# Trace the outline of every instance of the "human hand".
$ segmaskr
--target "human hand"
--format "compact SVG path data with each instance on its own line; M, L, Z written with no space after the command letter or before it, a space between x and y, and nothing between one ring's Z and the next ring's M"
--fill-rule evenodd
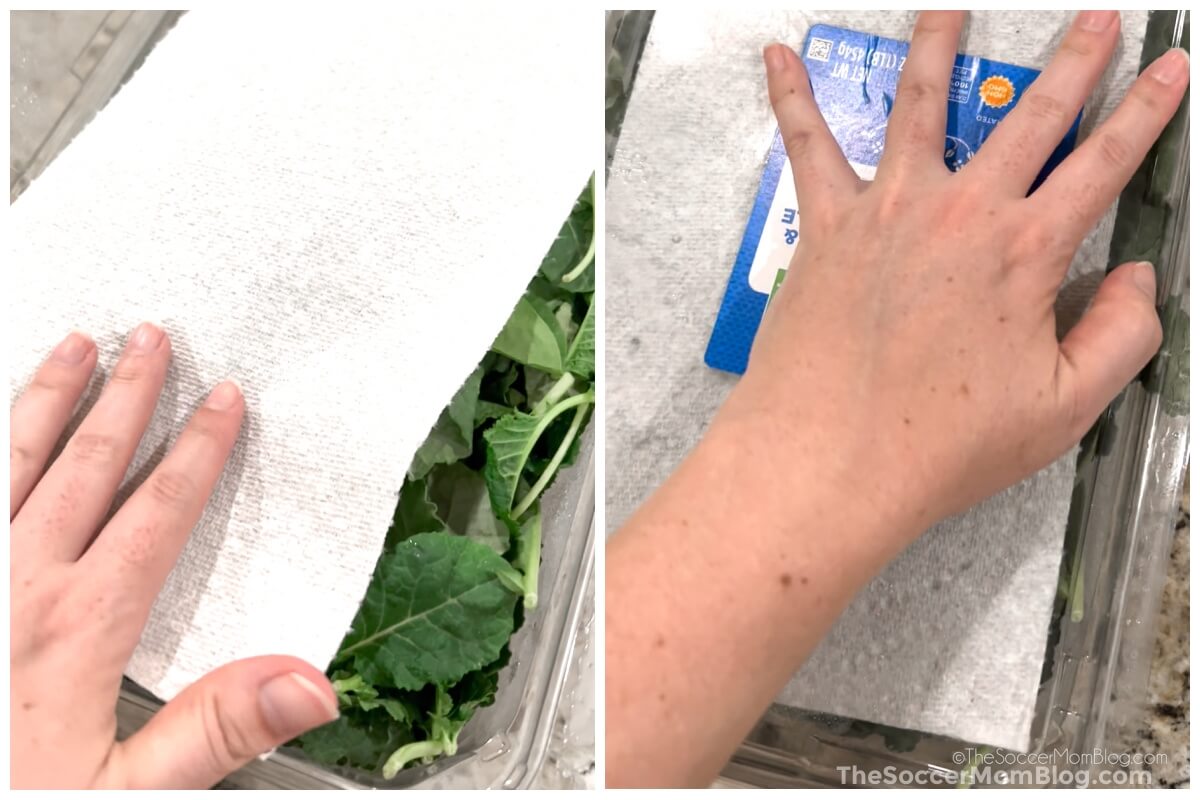
M116 708L123 671L143 629L154 600L202 512L236 440L245 408L238 387L226 381L215 388L160 464L126 502L108 518L113 499L153 413L164 381L172 348L165 333L145 323L135 331L100 398L48 470L43 471L97 363L97 347L77 332L60 343L11 410L10 485L11 588L11 782L14 787L112 788L206 788L261 753L337 716L337 701L325 676L311 665L289 656L268 656L237 661L212 672L182 692L127 741L116 743Z
M841 497L869 497L872 509L907 539L1042 468L1076 444L1106 406L1154 354L1161 340L1151 264L1124 264L1107 275L1087 312L1061 342L1056 337L1054 301L1077 246L1121 191L1177 108L1188 86L1188 60L1183 51L1170 51L1144 70L1114 113L1027 198L1031 185L1101 75L1117 43L1120 22L1117 12L1085 12L1076 18L1051 63L963 170L951 175L943 161L949 79L965 15L960 12L923 12L918 18L887 131L884 153L874 183L862 183L850 168L816 106L802 62L790 48L777 44L764 50L770 97L794 172L801 215L801 244L757 338L746 374L713 425L760 433L783 465L805 451L821 461L820 479L839 485Z

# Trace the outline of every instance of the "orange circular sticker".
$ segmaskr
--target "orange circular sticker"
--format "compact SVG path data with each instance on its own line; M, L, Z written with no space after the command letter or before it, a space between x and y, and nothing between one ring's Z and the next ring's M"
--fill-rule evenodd
M1002 76L990 76L980 84L979 94L984 104L993 108L1001 108L1012 102L1015 94L1014 86L1010 80Z

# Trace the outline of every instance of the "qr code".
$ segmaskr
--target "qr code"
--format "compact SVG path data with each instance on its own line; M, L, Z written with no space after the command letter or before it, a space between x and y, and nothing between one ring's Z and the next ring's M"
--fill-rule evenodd
M833 49L833 42L829 40L817 38L811 38L809 44L807 54L808 58L824 62L828 61Z

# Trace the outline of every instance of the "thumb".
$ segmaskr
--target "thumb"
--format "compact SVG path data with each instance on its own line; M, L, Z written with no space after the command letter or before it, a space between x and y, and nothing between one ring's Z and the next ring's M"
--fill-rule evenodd
M1077 442L1122 388L1129 383L1154 355L1162 341L1162 329L1155 307L1155 276L1153 267L1148 261L1122 264L1105 277L1090 307L1061 343L1058 368L1059 388L1058 396L1068 417L1072 443Z
M313 728L338 718L337 698L329 682L321 672L301 659L285 656L264 656L237 661L216 669L181 692L132 737L117 746L114 776L128 788L195 789L210 787L254 758Z

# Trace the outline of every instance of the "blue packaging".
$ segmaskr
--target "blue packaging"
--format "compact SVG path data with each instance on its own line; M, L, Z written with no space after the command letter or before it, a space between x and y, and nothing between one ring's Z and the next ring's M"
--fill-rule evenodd
M872 180L882 152L886 127L909 43L825 25L811 27L801 54L818 105L832 133L854 170L865 180ZM777 129L756 198L705 355L706 365L740 375L744 372L754 338L771 296L783 280L799 236L795 188L788 159ZM972 158L998 122L1010 112L1041 71L959 53L956 58L949 91L945 162L955 172ZM1031 191L1074 149L1081 113L1042 169Z

